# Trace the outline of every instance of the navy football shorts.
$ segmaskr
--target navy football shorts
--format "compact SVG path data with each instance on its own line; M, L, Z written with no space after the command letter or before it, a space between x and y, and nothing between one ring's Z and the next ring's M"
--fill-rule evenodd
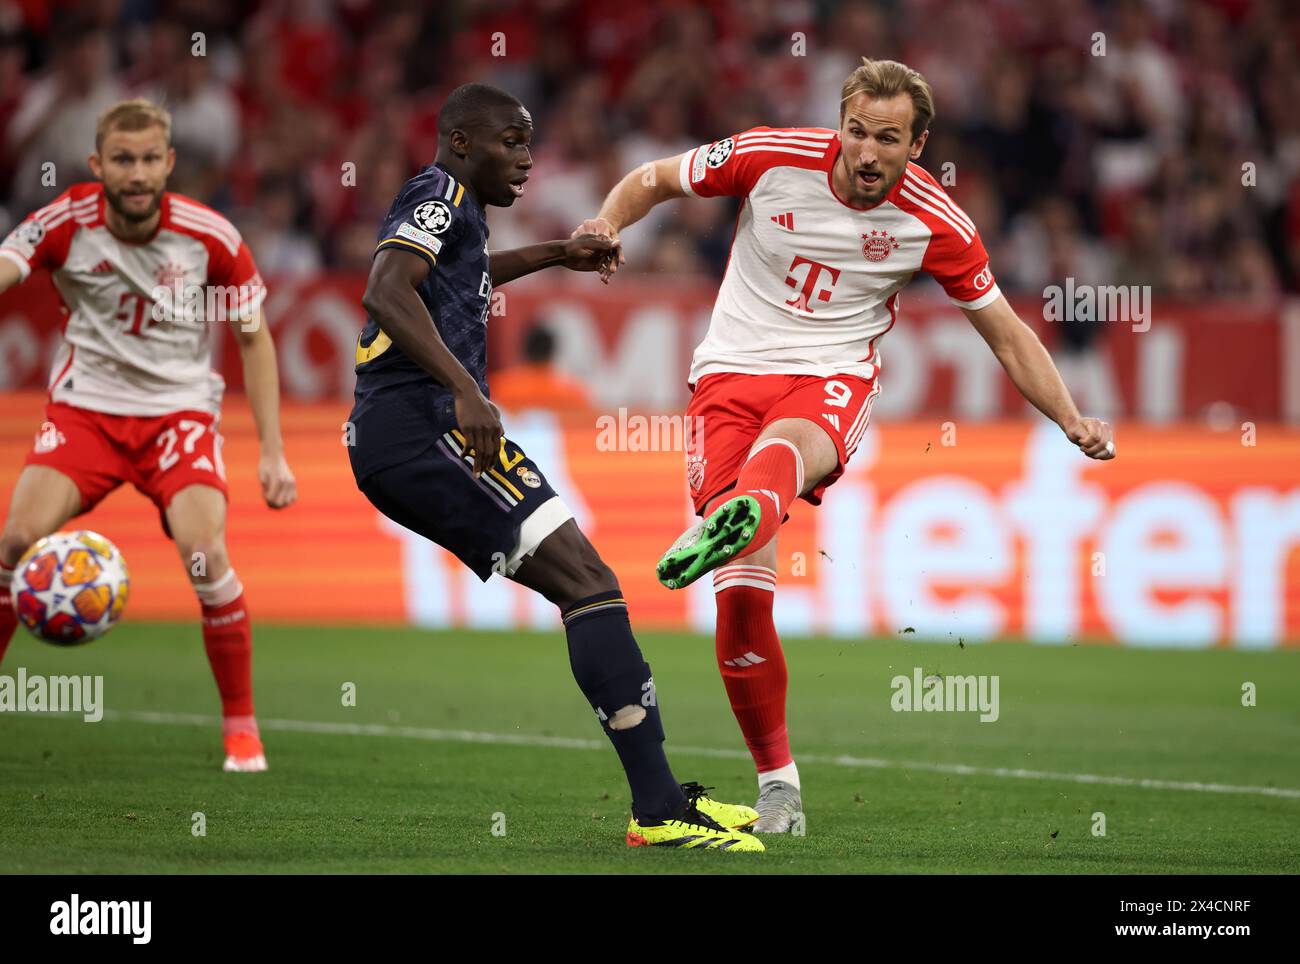
M510 439L504 439L492 468L476 479L471 474L472 461L459 430L443 425L434 444L408 460L383 468L358 480L358 488L383 515L453 553L485 582L494 572L510 577L545 538L574 516L536 466Z

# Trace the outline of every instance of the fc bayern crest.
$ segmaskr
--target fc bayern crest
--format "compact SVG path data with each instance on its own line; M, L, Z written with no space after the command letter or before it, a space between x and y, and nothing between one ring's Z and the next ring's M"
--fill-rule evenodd
M873 229L869 234L862 234L863 243L863 254L868 262L883 262L893 250L897 250L900 246L895 237L885 231Z
M734 148L734 139L729 137L713 144L706 153L705 160L708 167L717 168L726 162L731 155Z
M434 234L439 234L445 231L451 224L451 217L450 210L446 204L439 200L424 202L416 208L413 215L415 221L422 228Z
M700 455L687 455L687 477L691 491L698 494L701 490L704 482L705 468L708 459Z
M184 266L169 260L165 263L158 266L155 275L158 286L167 289L179 288L184 286L186 274Z

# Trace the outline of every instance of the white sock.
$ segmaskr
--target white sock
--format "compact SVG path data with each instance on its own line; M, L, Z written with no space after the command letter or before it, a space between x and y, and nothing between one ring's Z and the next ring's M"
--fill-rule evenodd
M793 786L796 790L800 789L800 781L796 764L792 760L789 764L774 770L758 773L758 781L760 792L768 785L774 782L781 781Z

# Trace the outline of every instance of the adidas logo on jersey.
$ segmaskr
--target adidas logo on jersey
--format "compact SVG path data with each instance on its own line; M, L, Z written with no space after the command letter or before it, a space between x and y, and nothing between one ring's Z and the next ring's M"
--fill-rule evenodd
M780 226L790 231L795 231L793 212L787 212L777 216L772 216L771 220Z
M90 274L103 274L112 273L113 269L111 263L105 259L98 263L90 269Z
M211 460L205 455L201 455L193 461L191 467L194 469L202 470L211 472L215 472L215 468Z

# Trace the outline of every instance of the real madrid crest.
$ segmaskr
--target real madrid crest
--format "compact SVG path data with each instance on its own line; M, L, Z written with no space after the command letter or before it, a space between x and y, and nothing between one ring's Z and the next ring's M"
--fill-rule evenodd
M541 477L525 466L521 466L517 471L518 476L527 487L534 488L539 488L541 484Z

